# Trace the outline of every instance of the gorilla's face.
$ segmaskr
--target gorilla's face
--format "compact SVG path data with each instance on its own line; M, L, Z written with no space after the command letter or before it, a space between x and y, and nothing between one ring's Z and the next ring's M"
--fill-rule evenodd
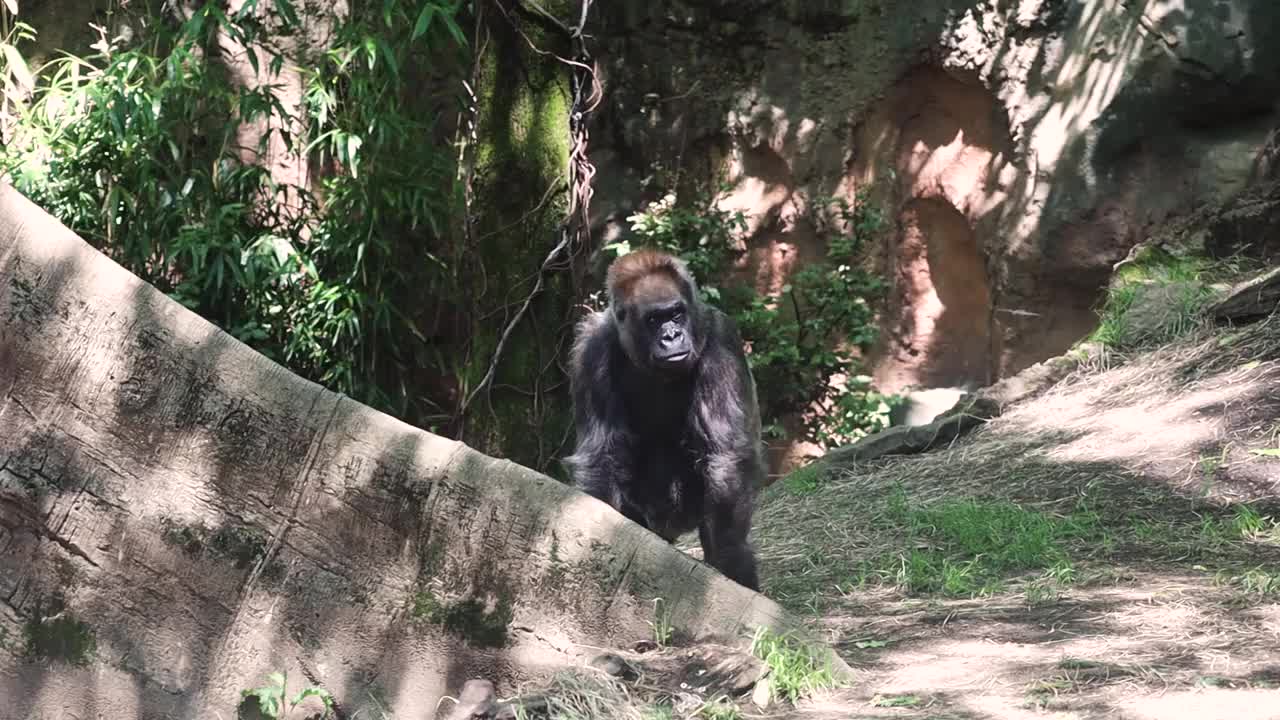
M696 365L700 346L697 308L675 280L658 276L660 281L642 284L625 305L615 310L623 345L634 364L651 371L678 374L689 373Z
M694 331L690 323L686 305L682 299L678 298L670 302L637 308L637 319L643 322L643 332L647 334L651 367L664 370L687 371L692 367L695 354L693 339Z

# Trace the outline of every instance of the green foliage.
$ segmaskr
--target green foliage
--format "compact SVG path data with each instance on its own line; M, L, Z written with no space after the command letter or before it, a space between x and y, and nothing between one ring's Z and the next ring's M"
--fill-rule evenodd
M822 472L816 463L811 463L793 471L783 481L784 488L797 495L806 495L814 493L822 486Z
M456 4L437 0L386 0L371 8L357 8L336 27L333 41L318 60L272 54L265 69L251 51L245 57L271 80L288 59L307 69L302 117L293 117L267 84L244 88L230 77L219 50L220 37L251 46L266 42L253 0L231 15L217 3L205 3L181 24L149 22L147 36L134 46L104 37L91 58L60 57L39 70L31 99L20 104L12 139L0 153L0 166L16 187L125 267L260 351L306 376L379 407L406 415L416 397L395 381L425 341L411 317L397 309L409 298L449 294L448 279L433 251L452 203L451 149L430 141L431 126L405 101L420 91L401 69L463 39L454 17ZM265 168L242 159L264 151L273 137L320 168L322 195L314 198L308 187L276 185ZM238 147L244 126L272 127L256 149ZM292 2L276 0L273 8L289 30L300 22ZM20 76L14 53L5 52L2 77ZM309 135L299 139L288 131L300 122Z
M397 338L420 336L413 317L399 309L422 297L423 287L446 293L450 287L445 263L430 241L444 234L446 219L457 202L451 193L453 156L428 141L434 128L406 101L415 81L401 74L407 65L430 66L432 47L424 34L438 26L459 45L466 42L454 17L457 3L415 0L385 0L380 9L353 12L309 75L305 91L309 145L319 161L336 168L323 182L324 208L311 241L324 249L322 257L335 282L307 298L305 309L326 321L313 328L315 340L340 340L345 352L337 361L320 342L311 344L307 364L328 363L324 380L341 387L366 388L365 399L406 412L409 399L372 396L390 383L359 382L382 371L394 377L415 363L411 354ZM378 351L391 353L379 359Z
M331 694L322 688L314 687L305 687L291 698L287 697L287 673L275 672L268 676L268 685L259 688L242 690L241 716L265 718L271 720L281 720L288 717L302 703L309 698L317 698L323 705L325 718L332 716L334 704ZM256 709L251 703L256 702Z
M743 720L744 716L741 709L730 699L724 696L720 696L708 700L702 703L694 714L694 716L703 720Z
M679 204L676 192L672 191L650 205L643 211L628 218L634 232L653 246L673 253L685 260L694 276L705 286L701 288L705 299L713 302L719 299L719 290L708 284L712 279L721 277L736 257L735 238L748 227L744 213L725 211L713 206L709 198L697 197L691 205ZM621 255L631 251L630 245L624 242L605 247Z
M668 704L658 704L643 709L640 714L641 720L676 720L676 715L674 709Z
M815 211L810 218L827 247L826 259L799 269L777 296L762 296L746 285L722 288L709 283L727 277L738 254L737 239L747 227L743 213L719 210L704 196L683 204L670 192L630 219L634 233L648 244L671 252L683 258L699 281L705 299L725 311L735 322L749 351L748 356L770 432L778 433L776 421L786 413L801 412L805 418L808 438L829 446L847 443L887 426L891 399L874 391L856 356L867 351L877 336L872 302L884 292L884 282L859 264L866 245L884 225L882 215L862 195L852 204L838 197L828 204L829 212ZM632 250L628 243L609 246L620 255Z
M900 490L889 497L883 517L886 522L904 534L904 552L875 561L867 574L890 579L907 593L967 597L995 592L1009 574L1038 570L1042 576L1031 584L1029 592L1033 600L1075 580L1068 548L1071 542L1098 538L1102 532L1100 518L1083 506L1063 519L1027 509L1005 500L948 499L923 507L911 507L906 494Z
M1116 350L1130 350L1162 344L1191 332L1203 323L1203 310L1213 297L1206 278L1216 269L1203 259L1175 256L1156 248L1145 248L1116 271L1099 310L1099 324L1088 339Z
M16 19L7 4L0 6L0 31L3 35L0 39L0 90L2 90L3 105L0 109L0 119L6 127L12 123L12 111L26 102L34 85L33 75L20 49L20 45L33 41L37 33L31 26Z
M758 628L753 638L751 652L769 667L768 683L773 696L793 702L816 691L837 687L836 677L829 658L821 650L799 640L788 634L780 634L765 628Z
M1229 578L1230 583L1239 587L1244 594L1262 597L1268 597L1280 594L1280 574L1273 569L1259 566L1247 569L1243 573Z
M674 635L674 627L672 623L670 610L663 598L655 598L653 602L654 606L654 617L653 621L648 621L653 631L653 640L660 647L664 647L670 644Z
M894 695L884 695L876 694L869 703L874 707L897 708L907 708L918 707L924 703L923 699L920 696L912 694Z

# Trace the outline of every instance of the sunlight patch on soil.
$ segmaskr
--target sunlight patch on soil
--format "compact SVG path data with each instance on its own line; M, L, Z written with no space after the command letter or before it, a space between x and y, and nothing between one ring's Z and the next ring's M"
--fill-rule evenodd
M1137 718L1280 718L1280 505L1276 498L1280 460L1258 450L1280 447L1280 322L1279 318L1234 330L1204 330L1179 343L1133 358L1113 357L1083 368L1038 398L1026 401L952 446L932 453L842 466L803 486L782 482L769 488L761 502L754 535L767 593L810 618L858 673L859 682L842 697L846 717ZM1058 558L1052 565L1030 565L974 598L907 594L891 561L933 553L958 567L982 563L942 533L943 509L972 497L973 521L957 531L979 531L1010 502L1041 521L995 527L1048 534L1043 551ZM876 698L915 697L912 707L878 707ZM827 717L816 700L802 717Z
M1280 715L1280 692L1273 690L1235 690L1203 689L1191 691L1171 692L1158 697L1135 698L1121 703L1120 707L1133 717L1155 720L1273 720Z
M1083 384L1066 384L1035 402L1016 409L991 424L990 430L997 433L1075 433L1076 438L1046 450L1046 458L1071 462L1115 462L1137 472L1162 479L1178 489L1224 493L1225 488L1212 486L1219 471L1230 471L1244 479L1280 478L1280 462L1249 454L1249 449L1267 449L1277 428L1275 390L1280 383L1280 362L1244 363L1238 370L1183 386L1175 375L1194 359L1178 358L1176 364L1155 361L1106 373ZM1230 492L1231 499L1239 499L1239 492Z

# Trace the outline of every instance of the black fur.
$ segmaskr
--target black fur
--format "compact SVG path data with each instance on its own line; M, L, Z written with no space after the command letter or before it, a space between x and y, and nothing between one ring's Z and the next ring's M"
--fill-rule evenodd
M571 379L577 438L576 450L566 461L578 486L669 541L697 528L706 561L730 578L753 590L759 589L755 557L748 540L755 493L765 475L756 391L733 320L698 300L696 286L684 266L673 259L688 312L679 319L694 348L685 366L675 371L654 368L642 355L645 349L659 347L658 324L646 328L642 307L610 290L611 308L590 315L580 323L572 356Z

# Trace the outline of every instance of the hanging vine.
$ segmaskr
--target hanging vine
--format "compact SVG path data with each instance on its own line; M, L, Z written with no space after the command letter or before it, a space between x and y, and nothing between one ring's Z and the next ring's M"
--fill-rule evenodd
M526 317L533 303L543 292L548 275L553 272L574 269L576 260L584 258L590 247L589 228L589 212L595 169L588 156L590 115L598 106L603 93L587 43L586 25L594 0L581 0L577 25L565 25L532 0L514 6L516 11L567 38L571 49L570 57L565 57L537 46L513 23L520 35L536 54L553 57L570 69L570 100L568 108L569 145L570 149L566 171L567 207L558 242L547 254L538 269L533 286L505 326L493 351L485 375L467 394L459 409L459 417L464 419L476 400L491 389L505 350L512 335ZM511 21L509 10L500 3L494 5ZM577 274L571 272L573 292L577 294ZM540 465L546 458L539 458Z

